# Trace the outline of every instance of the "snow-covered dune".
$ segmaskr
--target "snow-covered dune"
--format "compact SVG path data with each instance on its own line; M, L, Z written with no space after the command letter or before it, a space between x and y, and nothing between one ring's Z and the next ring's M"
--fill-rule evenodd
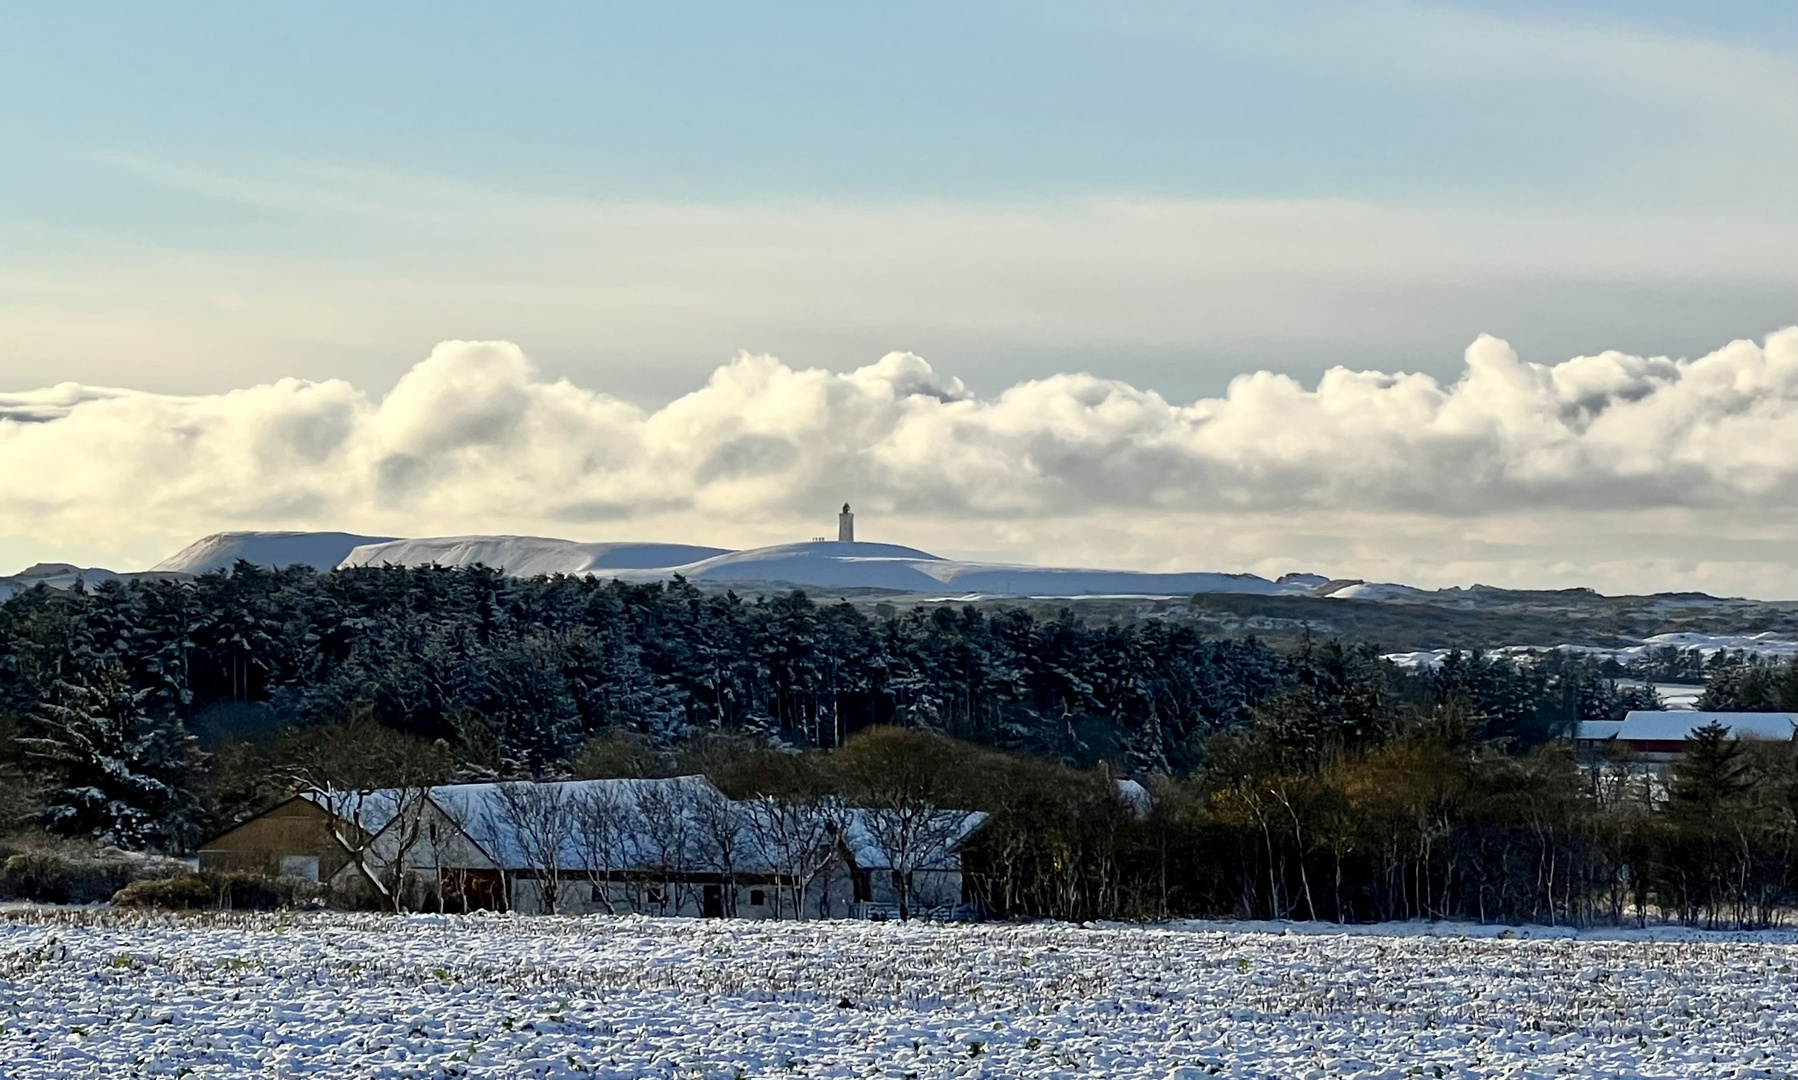
M927 569L946 562L931 554L907 547L877 543L824 541L782 545L731 552L683 565L625 575L632 580L653 580L679 574L691 580L724 583L779 583L818 588L878 588L917 592L942 590L943 579Z
M634 580L651 580L677 573L693 581L784 584L823 589L879 588L918 593L946 593L1006 596L1184 595L1199 592L1244 592L1274 594L1304 591L1302 586L1282 586L1257 576L1214 573L1155 573L1114 570L1074 569L948 560L914 548L876 543L815 541L732 552L686 565L623 575Z
M1326 587L1317 594L1334 599L1353 599L1385 601L1423 599L1428 598L1430 594L1424 590L1396 583L1381 583L1356 582L1332 588Z
M265 567L304 565L319 570L333 569L358 546L384 542L393 538L334 532L247 532L217 533L204 537L152 568L157 571L202 574L232 567L240 559Z
M435 538L405 539L362 545L340 557L342 567L392 565L489 566L517 576L594 573L611 570L652 570L685 564L726 554L727 549L685 544L626 542L583 543L555 538L511 536L462 536Z
M29 590L40 584L52 589L69 589L80 583L91 588L110 580L128 581L133 579L163 577L171 575L153 571L121 573L102 568L86 568L64 563L38 563L14 575L0 576L0 601Z
M1295 574L1277 583L1254 575L1207 572L1165 573L957 561L901 545L861 542L810 541L737 551L704 545L652 542L582 542L550 537L483 535L403 539L334 532L228 532L209 535L159 563L149 572L197 575L230 568L240 560L267 567L303 565L320 570L369 566L488 566L512 575L583 574L645 582L667 580L678 574L693 581L746 586L796 587L819 590L873 589L932 595L1012 597L1179 596L1203 592L1303 596L1322 578ZM56 565L0 580L0 599L43 578L51 587L66 588L80 577L92 584L117 573Z
M1260 595L1303 594L1304 587L1284 586L1254 575L1207 572L1170 573L1058 568L954 562L944 582L959 591L976 594L1057 597L1108 595L1184 595L1196 593L1250 593Z

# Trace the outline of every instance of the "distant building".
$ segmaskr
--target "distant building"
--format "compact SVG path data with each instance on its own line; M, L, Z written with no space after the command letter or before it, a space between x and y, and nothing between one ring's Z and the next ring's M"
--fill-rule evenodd
M340 820L312 799L295 796L201 844L197 852L201 870L220 873L241 872L296 878L313 882L328 882L352 861L351 846L368 841L368 834ZM348 830L341 838L339 830Z
M854 541L854 516L851 510L850 504L846 502L843 506L839 516L839 526L838 541L846 543Z
M1580 724L1575 739L1576 748L1587 753L1625 750L1649 763L1667 763L1682 755L1693 730L1715 723L1726 729L1731 738L1784 742L1793 740L1798 729L1798 712L1713 712L1690 710L1631 710L1622 721L1588 721Z
M627 779L505 784L486 783L356 792L308 792L294 797L200 846L202 870L248 870L331 884L341 895L391 898L408 909L545 911L553 878L556 910L562 913L614 912L740 918L881 918L897 915L902 879L914 914L926 917L964 917L973 911L964 894L960 847L987 820L985 813L939 809L897 868L880 838L894 830L879 810L838 805L810 826L772 801L733 802L700 775L665 779ZM793 875L801 864L810 868L802 884Z

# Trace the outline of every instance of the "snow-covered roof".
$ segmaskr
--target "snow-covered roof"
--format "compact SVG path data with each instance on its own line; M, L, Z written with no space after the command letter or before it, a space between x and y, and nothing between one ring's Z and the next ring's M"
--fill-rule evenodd
M725 801L725 796L701 775L662 779L615 779L549 782L533 786L563 801L571 814L582 801L597 797L609 800L616 813L611 849L597 859L590 839L572 827L561 848L559 863L569 871L596 867L615 870L643 869L661 862L670 853L663 850L672 838L695 848L699 842L698 810L702 804ZM532 869L535 864L525 839L508 814L504 784L483 783L434 787L429 797L505 870ZM646 804L658 796L666 797L669 814L678 819L659 827L650 821ZM694 850L673 856L690 865L699 861Z
M353 823L370 835L377 834L389 824L398 813L404 798L401 789L347 790L337 789L329 791L307 791L300 793L299 797L313 803L340 818Z
M1784 741L1792 739L1798 726L1798 712L1729 712L1632 710L1625 716L1615 737L1621 741L1678 741L1686 739L1694 729L1717 723L1728 729L1732 737Z
M532 792L571 809L589 799L604 799L615 809L608 850L595 852L593 837L569 824L558 858L561 869L624 871L662 868L672 860L680 871L718 871L702 809L734 804L702 775L663 779L611 779L530 783ZM507 783L477 783L430 787L423 794L499 867L508 870L538 869L529 841L508 810ZM401 788L356 792L307 793L302 796L377 835L393 823L405 798ZM918 863L924 869L955 868L955 850L989 816L982 812L943 809L933 830L941 842ZM887 868L889 862L870 823L871 809L845 808L842 839L859 869ZM760 852L753 804L736 803L739 813L730 832L733 838L732 865L738 873L770 873L773 868ZM658 796L669 813L665 819L651 820Z
M938 812L932 825L927 831L935 834L939 842L916 863L918 869L955 869L960 866L955 854L961 844L988 819L989 815L982 811L944 810ZM847 812L843 837L844 845L858 869L890 869L890 861L877 837L878 825L871 820L879 811L861 808L852 808Z
M1153 810L1154 798L1141 783L1132 779L1117 779L1115 783L1115 789L1119 797L1131 807L1138 817L1145 817Z
M602 860L593 859L592 840L570 825L558 859L563 869L574 871L587 869L590 861L610 870L643 869L662 860L669 835L676 836L696 848L699 843L698 811L703 804L727 801L722 793L701 775L661 779L609 779L532 783L530 788L560 802L572 817L575 807L587 799L604 798L616 809L611 848ZM504 870L534 869L536 863L527 853L528 844L508 812L505 783L439 785L423 790L428 799ZM355 823L371 834L378 834L392 823L404 798L401 789L378 789L364 792L308 792L301 796ZM658 831L647 817L646 808L659 795L668 797L667 807L680 820ZM700 861L696 852L688 851L680 861L690 863ZM750 844L738 843L738 851L749 852Z
M1577 738L1585 740L1606 740L1615 738L1621 729L1624 722L1619 720L1607 720L1597 721L1581 721L1578 727Z

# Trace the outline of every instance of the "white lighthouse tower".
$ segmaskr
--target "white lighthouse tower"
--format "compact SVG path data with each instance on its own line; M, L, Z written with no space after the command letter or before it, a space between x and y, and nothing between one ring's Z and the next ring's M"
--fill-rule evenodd
M850 504L846 502L843 506L839 516L839 524L838 541L846 543L854 542L854 516L851 510Z

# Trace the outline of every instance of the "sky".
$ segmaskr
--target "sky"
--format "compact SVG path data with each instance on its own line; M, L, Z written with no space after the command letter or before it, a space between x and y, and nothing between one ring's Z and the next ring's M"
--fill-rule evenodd
M400 534L489 531L742 545L820 534L844 497L864 505L864 531L950 555L1171 569L1307 571L1388 580L1798 597L1798 369L1794 360L1798 16L1788 3L1525 3L1496 4L331 4L17 4L0 11L0 473L0 573L42 560L145 567L202 533L229 528L334 528Z

